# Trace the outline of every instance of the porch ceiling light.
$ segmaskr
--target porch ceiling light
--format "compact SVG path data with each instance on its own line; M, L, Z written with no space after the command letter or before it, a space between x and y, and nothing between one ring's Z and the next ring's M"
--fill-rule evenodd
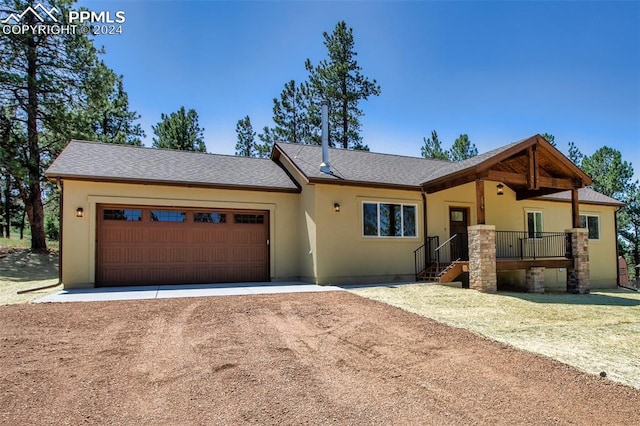
M334 212L340 212L340 204L338 203L334 203Z
M496 186L497 190L497 195L502 196L500 195L504 195L504 185L501 183L500 183Z
M82 218L84 214L83 209L82 207L78 207L76 210L76 217Z

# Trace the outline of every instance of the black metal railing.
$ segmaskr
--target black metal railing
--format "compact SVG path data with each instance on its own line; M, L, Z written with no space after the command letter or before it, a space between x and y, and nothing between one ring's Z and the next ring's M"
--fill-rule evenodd
M427 237L425 244L424 244L414 251L414 255L415 275L417 280L420 273L431 266L435 261L435 250L439 244L439 236L434 236L432 237Z
M539 232L531 233L527 231L496 231L496 259L522 259L557 258L571 258L571 235L563 232Z

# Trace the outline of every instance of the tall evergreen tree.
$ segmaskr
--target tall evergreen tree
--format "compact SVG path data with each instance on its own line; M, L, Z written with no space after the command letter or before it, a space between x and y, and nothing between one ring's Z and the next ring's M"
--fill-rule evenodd
M263 158L268 158L271 154L273 146L276 141L276 139L274 135L274 131L267 126L263 126L263 133L258 134L258 138L262 143L256 143L257 156Z
M88 96L88 104L86 110L82 111L88 124L89 129L92 134L91 139L105 142L141 146L141 138L145 135L139 123L133 123L141 117L134 111L129 111L129 104L128 95L124 89L123 76L118 76L101 61L92 71L85 85Z
M24 205L31 229L31 247L33 251L46 251L42 189L43 173L48 161L56 155L63 146L58 138L42 138L44 131L63 127L69 115L61 113L68 104L77 107L86 106L86 97L82 87L92 68L96 66L98 53L89 38L79 32L45 33L27 31L17 33L9 31L0 38L0 103L11 110L11 150L4 149L0 151L0 164L8 169L15 182ZM60 13L56 16L57 22L49 16L37 17L30 13L23 14L21 23L28 26L38 24L54 26L68 24L68 11L72 2L64 0L44 0L36 2L32 0L3 0L0 9L18 16L28 8L40 5L49 10L55 6ZM0 23L2 27L10 24Z
M626 161L623 161L620 151L604 146L596 151L592 156L585 156L582 160L582 169L592 178L593 182L592 186L595 190L613 198L624 201L624 195L630 189L632 184L631 180L634 174L633 166Z
M452 161L461 161L478 155L478 151L476 146L469 139L467 134L461 134L454 142L450 151L449 152L449 159Z
M555 136L549 133L542 133L541 136L554 147L556 146L555 137Z
M273 119L275 126L273 129L274 138L281 141L293 143L310 143L311 139L310 128L312 123L308 120L309 104L309 99L306 95L304 84L296 85L295 79L287 82L279 98L273 98Z
M256 135L255 131L254 131L249 117L248 115L238 121L236 127L237 139L235 156L256 157L260 154L259 153L255 139Z
M421 148L421 154L424 158L431 159L445 160L449 160L449 155L448 151L442 149L442 146L437 134L436 130L432 130L431 134L431 138L423 138L424 144Z
M179 110L168 115L161 114L161 120L156 126L152 126L152 129L157 138L153 138L152 146L156 148L181 150L201 152L206 152L206 147L203 135L204 129L199 126L197 113L193 108L186 111L183 105Z
M575 144L573 141L570 141L569 144L568 154L568 158L575 164L579 166L581 165L584 156L577 146Z
M619 234L622 239L622 252L629 261L628 263L634 271L634 276L637 281L640 277L640 185L637 181L630 185L630 186L624 201L626 204L619 216Z
M337 144L345 149L369 149L366 145L362 144L362 138L360 134L360 118L364 115L359 106L360 100L366 100L371 96L378 96L381 90L375 79L371 81L361 73L362 69L356 61L357 54L354 49L353 29L347 27L345 21L339 21L332 34L323 33L324 43L327 49L328 59L320 61L315 67L308 58L305 63L305 67L309 73L310 102L318 109L321 100L327 100L330 104L329 118L330 124L329 142L333 146Z

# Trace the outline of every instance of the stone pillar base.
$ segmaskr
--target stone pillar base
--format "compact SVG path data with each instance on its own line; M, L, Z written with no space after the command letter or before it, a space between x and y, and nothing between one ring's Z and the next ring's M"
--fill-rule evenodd
M497 289L496 254L496 243L495 226L491 225L477 225L468 227L469 255L469 287L482 292L495 293Z
M574 294L586 294L590 293L590 280L589 263L588 240L588 230L583 228L573 228L564 231L571 234L571 251L573 259L573 267L567 268L567 292Z
M530 293L544 293L544 279L545 267L532 267L526 270L526 281L527 291Z

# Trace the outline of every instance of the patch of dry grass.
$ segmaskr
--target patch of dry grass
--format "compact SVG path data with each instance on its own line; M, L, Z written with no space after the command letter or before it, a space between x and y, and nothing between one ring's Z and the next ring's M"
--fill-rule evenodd
M28 249L31 243L30 236L25 236L25 238L20 239L16 236L13 233L11 238L6 238L4 237L0 238L0 252L2 249L17 248L23 248ZM59 250L59 242L56 240L47 240L47 247L51 250Z
M621 290L595 291L589 295L572 295L564 293L534 294L501 292L493 295L474 291L435 285L421 285L417 284L394 287L374 287L351 290L362 296L384 302L452 326L468 329L476 333L507 344L554 358L589 373L598 374L604 370L610 379L640 388L640 293Z
M58 254L39 254L31 253L25 249L20 250L14 247L6 256L0 259L0 305L23 303L27 303L51 293L62 289L61 285L51 288L21 294L17 294L18 291L52 285L58 283ZM3 254L7 252L4 246Z

